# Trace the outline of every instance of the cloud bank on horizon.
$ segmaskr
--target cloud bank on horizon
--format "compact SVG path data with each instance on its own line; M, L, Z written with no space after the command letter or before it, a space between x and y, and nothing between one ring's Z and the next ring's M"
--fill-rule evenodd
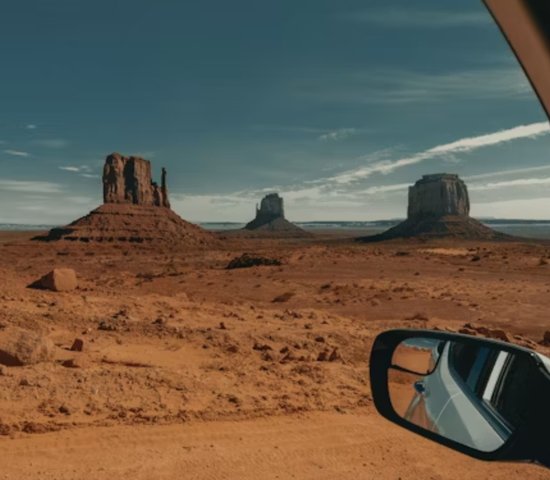
M5 52L3 86L0 92L0 223L64 224L100 204L103 157L114 151L152 159L155 177L166 166L173 208L191 221L248 221L254 214L254 206L266 192L279 191L284 197L288 217L295 220L370 220L405 216L408 187L424 174L442 172L458 173L470 187L473 215L550 219L549 125L525 77L491 18L478 0L464 0L458 9L456 2L417 0L413 9L407 0L371 0L367 8L362 0L299 2L284 0L261 6L251 0L200 2L175 2L161 9L145 0L122 0L114 11L109 0L75 3L70 9L64 0L53 0L45 5L35 11L13 1L0 20L0 42L14 46ZM128 27L124 41L112 42L112 34L122 23Z

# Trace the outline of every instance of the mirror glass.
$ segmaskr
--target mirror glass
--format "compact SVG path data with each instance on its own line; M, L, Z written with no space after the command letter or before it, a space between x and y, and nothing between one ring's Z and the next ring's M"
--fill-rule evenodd
M523 408L527 403L525 396L528 370L532 367L525 355L506 352L490 344L435 340L421 337L404 340L394 351L388 375L390 400L396 413L406 420L420 427L467 446L485 452L493 452L503 445L521 422L524 413Z

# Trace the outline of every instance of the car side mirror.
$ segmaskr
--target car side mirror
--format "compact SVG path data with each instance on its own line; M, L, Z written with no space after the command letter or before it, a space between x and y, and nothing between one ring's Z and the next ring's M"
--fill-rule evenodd
M524 348L501 342L464 335L425 330L392 330L380 334L373 344L370 361L370 378L374 402L379 413L389 420L407 429L453 449L482 460L501 460L534 461L550 468L550 444L548 437L550 430L550 359Z

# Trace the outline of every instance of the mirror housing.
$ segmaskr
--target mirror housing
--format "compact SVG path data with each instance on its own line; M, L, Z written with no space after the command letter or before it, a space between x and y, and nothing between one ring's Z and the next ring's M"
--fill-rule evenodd
M498 341L478 338L473 336L426 330L390 330L381 334L376 338L372 348L370 360L370 378L374 404L379 413L387 419L400 426L443 445L478 459L484 460L535 461L550 468L550 444L548 437L550 430L550 373L539 355L529 349ZM413 423L397 413L391 400L389 375L392 371L416 373L394 363L396 349L405 342L420 338L434 342L450 342L471 347L492 349L508 353L521 360L522 364L528 366L525 373L528 392L523 396L529 404L524 406L526 415L502 444L495 451L483 451L464 444L436 432ZM423 385L412 385L417 395L422 394Z

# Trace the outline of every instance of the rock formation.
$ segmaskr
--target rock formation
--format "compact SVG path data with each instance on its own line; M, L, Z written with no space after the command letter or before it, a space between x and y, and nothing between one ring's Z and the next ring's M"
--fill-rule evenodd
M358 240L368 242L411 237L454 237L458 238L495 240L508 238L507 235L497 232L484 225L469 216L470 206L468 193L466 185L456 174L439 174L425 175L409 188L407 219L399 224L380 234L362 238Z
M265 232L271 234L277 234L287 236L309 236L310 234L304 230L285 219L284 214L284 207L283 198L276 193L272 193L267 195L261 200L260 207L256 206L256 214L255 219L248 223L244 228L245 230L252 231L259 233Z
M467 188L464 182L456 174L435 174L433 175L425 175L412 186L409 189L408 218L442 217L448 215L455 215L468 216L470 207Z
M283 199L277 193L273 193L267 195L261 200L260 207L256 206L256 216L255 221L263 224L274 220L280 217L284 219L284 208Z
M165 207L170 208L166 183L166 170L162 168L161 187L151 180L151 165L149 161L139 157L124 157L116 152L106 157L103 173L103 203L117 203Z
M103 204L85 216L64 227L52 229L47 235L34 238L46 241L60 240L86 242L121 242L167 244L183 244L187 246L203 246L215 242L215 236L199 227L183 220L170 209L166 179L166 170L162 168L161 185L154 183L151 178L151 165L149 161L135 156L126 157L114 152L106 158L103 173Z

